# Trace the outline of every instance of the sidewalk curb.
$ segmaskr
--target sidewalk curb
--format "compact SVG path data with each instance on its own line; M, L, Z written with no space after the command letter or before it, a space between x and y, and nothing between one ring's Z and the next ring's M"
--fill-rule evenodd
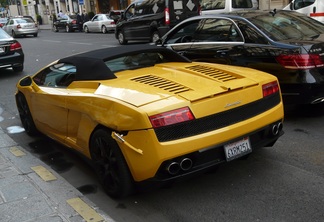
M66 222L87 221L97 222L102 221L112 222L115 221L103 212L92 202L79 191L70 184L62 177L40 160L21 147L4 132L0 126L0 214L3 221L34 221L55 222L62 221ZM36 166L47 170L47 176L52 175L51 180L45 181L33 168Z

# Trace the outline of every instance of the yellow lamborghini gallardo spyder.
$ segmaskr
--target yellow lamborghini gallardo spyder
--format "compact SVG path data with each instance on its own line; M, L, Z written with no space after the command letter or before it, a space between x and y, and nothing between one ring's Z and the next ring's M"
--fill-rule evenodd
M272 75L248 68L206 63L193 62L166 48L148 45L132 45L125 47L109 48L96 50L74 55L55 61L42 69L34 75L25 77L18 82L15 97L22 124L29 135L34 135L40 132L72 149L76 150L91 160L107 194L113 197L120 197L131 194L134 190L135 185L154 181L160 184L167 181L173 181L192 174L205 171L221 163L244 157L260 147L273 146L279 137L283 135L282 124L284 115L280 89L277 79Z

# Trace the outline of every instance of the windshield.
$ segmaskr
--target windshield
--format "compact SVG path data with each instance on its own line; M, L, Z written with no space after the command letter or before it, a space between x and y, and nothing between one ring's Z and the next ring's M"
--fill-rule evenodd
M292 39L306 39L313 38L319 35L324 33L324 28L323 24L315 20L301 14L299 15L296 13L286 14L282 13L278 13L273 16L270 14L264 14L253 17L248 18L250 21L274 40L277 41Z

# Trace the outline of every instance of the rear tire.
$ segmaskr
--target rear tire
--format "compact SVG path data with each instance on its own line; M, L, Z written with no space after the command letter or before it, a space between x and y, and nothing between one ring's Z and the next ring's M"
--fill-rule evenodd
M12 30L12 37L15 38L17 37L16 33L14 33L16 32Z
M71 32L71 30L69 26L67 24L66 26L66 30L67 34L69 32Z
M15 72L19 72L23 71L24 67L22 63L20 66L18 66L12 67L13 71Z
M102 33L105 34L107 33L107 29L106 26L103 25L101 29Z
M114 198L119 198L124 197L130 195L133 191L134 187L134 183L127 164L122 153L115 140L111 136L111 131L104 129L97 129L93 134L90 141L90 148L91 158L95 166L98 176L99 176L104 189L108 195Z

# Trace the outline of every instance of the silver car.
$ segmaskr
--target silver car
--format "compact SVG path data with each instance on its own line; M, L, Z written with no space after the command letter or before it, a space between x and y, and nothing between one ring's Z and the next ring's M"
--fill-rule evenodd
M96 14L90 21L86 22L83 24L83 28L84 32L88 33L91 32L99 32L106 33L109 31L114 31L116 26L115 21L106 14Z
M10 35L13 37L21 36L32 35L35 37L37 37L38 33L38 27L36 23L31 19L29 18L22 17L20 18L10 18L6 25L3 26L3 30L4 30Z

